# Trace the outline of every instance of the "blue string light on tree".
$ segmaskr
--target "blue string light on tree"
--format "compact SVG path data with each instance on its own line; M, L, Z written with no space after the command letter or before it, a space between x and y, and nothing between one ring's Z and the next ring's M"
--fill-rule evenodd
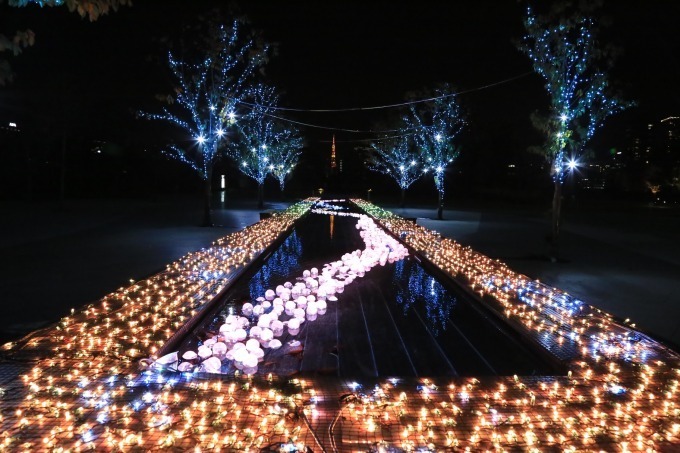
M605 52L597 46L594 20L579 13L553 21L546 17L538 16L528 7L524 24L526 32L519 49L531 59L535 71L545 80L545 88L550 98L550 109L547 117L534 117L537 127L547 134L547 140L544 152L549 163L554 184L552 231L552 243L556 248L559 231L562 186L566 175L577 167L586 145L608 117L630 107L632 103L621 100L611 93L607 75L601 68L606 65Z
M404 118L405 126L404 133L412 131L415 142L425 166L422 172L427 173L432 172L439 197L438 204L438 218L442 220L443 212L445 169L459 156L459 150L454 147L454 141L462 131L465 125L464 115L453 91L447 84L434 90L434 101L424 104L410 104L409 112Z
M263 65L269 46L257 47L252 37L246 37L239 21L235 21L229 26L221 25L212 31L209 37L213 45L201 50L203 57L196 63L176 59L173 54L169 52L169 65L176 83L172 110L166 106L160 114L144 113L139 114L144 118L168 122L182 129L189 137L187 145L171 143L163 150L164 154L185 164L194 170L205 183L206 206L205 217L206 224L212 224L210 212L210 197L213 168L227 144L227 129L236 122L235 105L245 94L256 74L257 68Z
M285 184L285 180L293 166L297 163L302 145L302 140L299 136L297 129L290 127L285 127L272 116L279 101L275 88L261 84L248 90L244 97L251 106L250 111L241 118L238 124L239 140L230 144L228 151L230 157L235 160L240 171L258 183L258 204L261 209L263 205L263 185L268 174L272 173L278 180L282 191Z
M408 134L391 139L381 139L370 144L373 152L367 165L370 170L382 173L392 178L397 183L401 190L401 206L404 207L406 190L418 179L422 176L421 165L419 161L421 157L419 152L411 145Z

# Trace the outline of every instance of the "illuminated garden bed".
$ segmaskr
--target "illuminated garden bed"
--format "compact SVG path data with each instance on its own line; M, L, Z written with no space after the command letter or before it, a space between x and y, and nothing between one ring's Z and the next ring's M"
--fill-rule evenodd
M192 318L227 285L240 269L282 234L313 204L311 200L217 242L214 247L188 256L169 266L165 272L109 295L99 303L65 318L52 329L40 331L2 349L16 367L26 367L20 382L4 384L0 393L2 445L8 451L64 449L108 451L151 450L164 448L233 451L292 448L320 451L417 450L574 450L669 450L680 441L680 409L678 405L679 355L628 326L617 323L609 315L566 294L510 271L506 266L359 199L354 202L422 257L451 277L500 317L565 365L569 372L559 376L441 377L364 377L352 380L325 376L282 378L270 373L248 377L239 372L226 375L145 370L148 361L185 322Z

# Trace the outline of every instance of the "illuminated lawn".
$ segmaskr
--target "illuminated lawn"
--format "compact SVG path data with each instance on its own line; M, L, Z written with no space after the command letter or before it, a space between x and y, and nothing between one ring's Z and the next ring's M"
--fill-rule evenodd
M241 269L287 231L314 203L310 200L221 240L209 249L187 255L157 275L106 296L101 302L61 320L55 327L39 331L2 348L9 360L2 367L22 367L22 379L4 384L0 394L2 447L9 451L51 450L146 451L155 449L245 451L279 448L282 442L316 451L367 451L380 445L407 450L422 448L439 451L451 448L477 450L667 450L680 441L680 412L678 390L680 363L678 355L628 326L616 323L612 317L562 292L515 273L502 264L361 200L353 201L419 255L429 260L570 370L562 376L526 376L479 378L384 379L374 378L349 382L336 378L285 380L272 375L253 378L151 370L145 368L169 338L230 282Z

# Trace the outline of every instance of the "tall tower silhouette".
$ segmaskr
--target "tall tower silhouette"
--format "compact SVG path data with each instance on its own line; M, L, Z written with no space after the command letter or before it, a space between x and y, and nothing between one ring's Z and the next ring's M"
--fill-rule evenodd
M331 163L330 165L332 170L336 170L335 169L337 165L336 160L336 151L335 140L335 136L334 133L332 139L331 158Z

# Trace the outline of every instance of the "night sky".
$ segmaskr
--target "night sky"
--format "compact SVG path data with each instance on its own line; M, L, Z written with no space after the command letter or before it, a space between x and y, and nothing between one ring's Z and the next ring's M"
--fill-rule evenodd
M283 91L281 105L300 108L327 109L391 104L403 101L405 93L446 81L461 90L471 90L511 79L505 83L459 96L470 123L460 141L464 153L473 154L480 160L508 161L542 139L530 126L529 113L548 106L541 79L531 72L529 60L513 44L522 36L523 1L422 1L405 3L390 1L264 1L235 3L267 40L277 44L278 51L266 68L267 79ZM198 15L224 2L140 1L91 23L62 8L9 8L2 4L0 26L6 34L29 26L36 32L36 44L17 58L10 58L17 80L0 91L0 120L26 123L68 121L98 140L122 141L125 133L145 134L154 127L133 117L140 108L151 111L160 107L153 95L168 93L171 86L166 61L167 42L176 42L185 26L195 22ZM676 86L680 75L680 40L676 31L680 22L680 4L672 1L604 1L602 39L622 50L612 73L612 82L629 99L634 99L639 106L609 121L593 142L593 147L605 150L621 141L626 129L680 113L680 95ZM292 112L283 115L293 120L332 128L369 130L393 111L387 110L336 114ZM326 152L333 131L314 128L301 128L311 151ZM335 131L339 149L350 151L371 135Z

